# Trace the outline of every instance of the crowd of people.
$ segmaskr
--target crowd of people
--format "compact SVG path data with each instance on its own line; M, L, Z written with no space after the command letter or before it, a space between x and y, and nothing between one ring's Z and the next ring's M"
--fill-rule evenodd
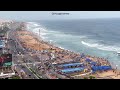
M30 54L34 54L34 56L40 55L40 59L43 60L58 64L60 64L72 62L77 62L84 63L84 64L88 69L90 72L91 67L90 63L89 63L85 61L87 57L88 58L92 60L92 61L97 63L98 66L107 65L105 66L110 66L110 64L107 60L103 58L97 57L94 56L94 57L87 55L86 55L82 53L77 53L67 50L57 47L53 45L48 42L41 40L40 40L33 35L33 33L28 32L28 36L29 34L37 43L39 40L39 46L38 46L39 48L37 49L33 47L28 47L30 46L26 43L30 41L28 39L27 37L27 39L28 41L22 40L21 36L19 34L19 37L21 39L19 39L21 43L21 44L26 51L32 53ZM27 31L25 31L25 35L26 33L27 35ZM24 33L24 32L22 33L23 35ZM18 35L20 32L19 30L19 32ZM34 43L33 44L34 46Z

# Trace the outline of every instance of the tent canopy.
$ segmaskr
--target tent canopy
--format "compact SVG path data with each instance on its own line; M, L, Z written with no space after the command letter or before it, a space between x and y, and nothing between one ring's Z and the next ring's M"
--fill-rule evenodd
M65 67L72 66L80 65L83 65L83 63L68 63L70 64L65 64L59 66Z
M108 70L112 69L111 66L93 66L92 69L93 71L104 70Z
M83 68L70 68L72 69L67 69L61 70L62 72L67 73L78 71L83 71L85 69Z

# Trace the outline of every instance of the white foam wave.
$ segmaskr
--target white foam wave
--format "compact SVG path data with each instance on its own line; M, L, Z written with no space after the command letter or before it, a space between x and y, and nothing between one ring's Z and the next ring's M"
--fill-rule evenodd
M39 24L35 22L28 22L27 25L27 29L31 31L37 35L39 36L40 33L40 36L42 39L46 39L48 37L44 36L47 35L47 31L46 28Z
M37 23L35 22L28 22L28 24L31 24L35 26L41 26Z
M80 36L80 39L87 38L87 36Z
M81 41L81 43L90 47L93 47L101 50L112 51L119 52L120 51L120 47L114 46L106 46L101 44L95 43L90 44L92 43L86 43L88 42Z
M60 46L58 47L61 49L66 49Z
M40 29L40 32L47 32L47 30L41 27L36 27L38 28L34 28L33 31L39 31Z

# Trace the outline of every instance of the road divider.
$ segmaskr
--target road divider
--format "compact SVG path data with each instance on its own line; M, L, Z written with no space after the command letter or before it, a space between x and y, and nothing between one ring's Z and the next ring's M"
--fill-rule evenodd
M25 65L28 70L29 68L30 73L31 71L37 79L42 79L42 77L41 77L31 68L30 68L26 65Z

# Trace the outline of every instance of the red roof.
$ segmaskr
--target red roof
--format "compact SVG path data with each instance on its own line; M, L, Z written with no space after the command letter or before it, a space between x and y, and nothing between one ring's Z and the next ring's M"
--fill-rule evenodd
M1 56L0 58L0 62L3 62L4 60Z

